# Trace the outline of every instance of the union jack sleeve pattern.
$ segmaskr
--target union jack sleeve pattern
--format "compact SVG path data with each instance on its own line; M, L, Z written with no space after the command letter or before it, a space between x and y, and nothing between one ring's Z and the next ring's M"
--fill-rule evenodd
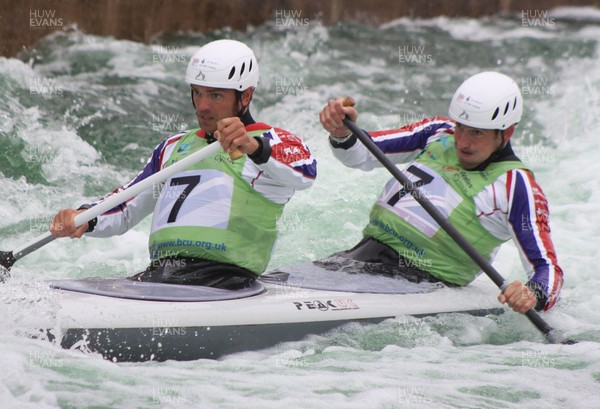
M530 172L522 170L508 172L506 185L509 201L509 211L508 220L511 226L515 240L520 248L524 264L528 267L529 281L529 287L541 290L547 299L543 310L548 310L557 302L563 283L563 272L558 264L556 254L550 233L548 203L543 191L537 183Z
M269 127L268 131L263 134L263 138L267 140L270 146L270 156L266 163L256 165L268 176L284 185L298 189L307 188L313 184L317 174L317 164L316 160L312 155L309 149L299 137L282 129ZM264 126L264 124L255 124L248 127L249 132L254 127Z
M368 133L377 146L395 163L404 163L417 157L428 144L444 136L453 135L455 125L451 120L441 117L426 118L416 123L404 126L398 129L370 132ZM383 165L360 143L354 143L351 147L339 149L332 143L334 156L347 166L364 170L370 170Z

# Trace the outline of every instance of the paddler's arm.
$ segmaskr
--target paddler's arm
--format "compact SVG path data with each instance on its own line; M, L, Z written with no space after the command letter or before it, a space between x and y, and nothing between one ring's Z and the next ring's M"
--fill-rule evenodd
M104 214L78 228L74 226L73 219L79 213L95 205L111 195L110 194L101 199L91 203L83 204L76 209L63 209L56 214L51 223L49 229L52 235L56 237L65 237L78 238L84 235L94 237L108 237L123 234L152 212L159 194L156 189L147 189L130 200L110 210ZM162 160L169 157L171 152L176 145L176 141L181 137L181 132L173 135L158 144L142 170L128 183L114 190L111 194L117 193L139 182L161 170L163 166Z
M227 118L220 121L215 135L227 153L237 148L248 155L249 160L257 166L262 173L259 177L263 179L270 178L268 184L296 190L306 189L312 185L316 177L316 160L312 155L307 147L300 138L282 129L272 127L261 136L250 137L244 125L238 118ZM290 199L286 196L285 202Z
M548 203L543 191L534 179L533 174L526 170L519 169L510 171L505 192L509 192L508 222L510 227L510 232L517 245L523 265L528 275L526 286L535 297L536 301L535 309L546 311L553 307L559 298L563 283L563 271L557 262L557 258L550 232Z
M453 134L454 123L446 118L436 117L426 118L413 124L406 125L401 128L368 133L375 143L388 157L393 163L405 163L417 157L428 144L442 137ZM320 120L324 129L329 132L329 141L335 157L348 167L369 170L382 166L380 161L375 158L362 143L357 143L357 137L344 127L341 120L345 114L354 120L358 117L358 112L352 107L344 106L347 97L330 100L320 113Z
M112 209L104 214L95 218L79 227L75 227L74 218L80 213L92 207L101 200L91 204L85 204L76 209L61 209L54 217L49 227L50 233L57 238L61 237L80 238L85 234L92 237L108 237L123 234L152 212L158 195L153 189L149 189L139 194L129 201ZM115 190L119 192L122 188Z

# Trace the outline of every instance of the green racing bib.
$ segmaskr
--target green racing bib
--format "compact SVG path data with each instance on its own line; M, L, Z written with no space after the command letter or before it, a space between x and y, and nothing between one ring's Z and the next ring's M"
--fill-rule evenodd
M242 176L245 161L249 160L246 155L234 161L226 153L220 152L198 163L166 180L156 203L149 242L150 256L154 260L170 257L190 257L237 265L259 275L267 268L276 239L276 224L283 210L283 205L272 202L254 189ZM206 146L209 142L196 135L196 129L188 132L179 140L167 162L166 167ZM261 135L267 130L249 131L250 136Z
M476 278L479 268L423 208L396 180L392 179L386 186L371 210L369 223L363 231L364 235L380 241L395 249L411 266L428 272L446 282L464 286ZM519 161L492 162L484 171L468 171L461 168L455 150L453 137L446 137L429 144L425 149L406 170L407 176L436 207L486 259L490 259L494 252L504 241L494 236L481 225L476 213L475 196L499 177L512 169L524 168L524 164Z

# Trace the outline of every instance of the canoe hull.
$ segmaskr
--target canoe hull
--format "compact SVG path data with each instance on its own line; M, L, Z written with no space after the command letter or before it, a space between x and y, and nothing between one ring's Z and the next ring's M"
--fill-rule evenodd
M99 353L105 358L115 362L214 359L233 353L268 348L283 342L296 341L313 334L321 334L349 323L376 324L385 320L405 316L420 317L444 313L467 313L476 315L497 314L505 311L496 301L497 290L487 281L478 279L471 286L463 288L444 288L429 292L410 294L384 294L344 292L283 286L264 282L264 291L250 297L208 302L189 302L135 300L55 289L59 303L53 330L49 331L50 337L64 348Z

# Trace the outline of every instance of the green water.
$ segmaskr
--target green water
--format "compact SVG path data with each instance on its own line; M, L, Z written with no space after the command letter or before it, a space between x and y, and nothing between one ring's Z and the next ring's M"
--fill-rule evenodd
M223 30L214 33L166 36L149 45L74 32L54 34L17 58L0 59L0 85L5 92L0 104L0 242L6 251L42 233L55 210L104 195L137 174L154 148L167 134L195 125L188 89L183 79L187 59L202 43L225 36L244 41L256 50L262 76L251 108L254 118L302 135L319 161L319 176L313 189L297 193L284 212L281 236L270 267L309 261L353 245L360 239L370 206L389 176L382 169L367 173L345 168L332 157L317 114L329 98L350 94L358 100L359 122L364 129L393 128L425 116L446 115L448 102L458 82L481 70L499 70L514 77L525 91L526 109L515 144L517 151L533 169L551 202L553 238L566 278L561 304L545 318L562 332L582 342L574 346L547 345L527 320L510 312L498 317L475 317L453 314L412 321L408 327L392 321L375 326L351 326L323 336L211 361L117 364L14 334L14 319L43 313L35 303L14 307L15 294L2 294L0 306L0 343L1 347L0 408L284 408L594 408L599 389L600 357L599 284L595 259L600 232L599 163L596 157L600 85L599 24L560 19L541 27L524 27L519 16L470 19L403 20L380 28L347 23L327 28L312 20L308 27L278 28L269 23L242 33ZM145 220L125 235L110 239L61 240L23 259L13 269L13 285L53 278L120 277L138 272L148 263L146 246L150 220ZM525 276L514 245L504 246L494 265L510 279Z

